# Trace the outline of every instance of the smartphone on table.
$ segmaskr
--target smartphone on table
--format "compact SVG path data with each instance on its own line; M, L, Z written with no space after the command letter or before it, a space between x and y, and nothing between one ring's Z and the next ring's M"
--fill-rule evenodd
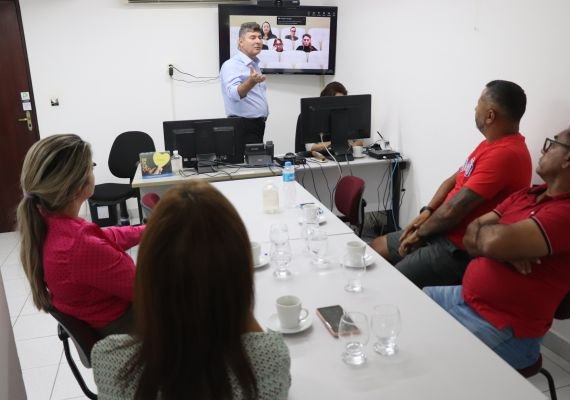
M330 306L317 308L316 312L318 316L324 324L327 329L334 337L338 337L340 320L344 312L343 308L339 305L334 305Z

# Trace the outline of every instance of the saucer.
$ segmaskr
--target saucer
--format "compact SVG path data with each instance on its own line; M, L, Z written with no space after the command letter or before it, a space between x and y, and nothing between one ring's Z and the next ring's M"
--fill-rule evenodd
M353 154L353 157L356 158L362 158L366 157L366 154L357 155L359 156Z
M299 333L306 330L312 325L313 319L312 315L310 314L303 320L300 323L298 327L286 329L281 327L279 319L277 314L272 314L268 319L266 325L269 330L283 334L294 334Z
M367 267L373 264L374 260L372 255L371 254L367 254L364 256L365 266ZM346 267L352 268L353 267L349 264L345 264Z
M326 222L326 217L321 211L318 216L318 222L320 226ZM301 217L298 222L301 224L303 223L303 218Z
M270 259L268 255L263 254L261 255L260 256L258 262L253 266L255 270L256 269L266 266L269 263Z

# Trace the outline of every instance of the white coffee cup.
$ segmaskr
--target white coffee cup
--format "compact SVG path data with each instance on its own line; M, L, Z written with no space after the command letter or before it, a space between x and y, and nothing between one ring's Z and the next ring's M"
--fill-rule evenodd
M353 151L353 155L356 157L362 157L363 153L363 147L361 146L352 146Z
M279 319L281 327L284 329L294 329L299 327L300 323L308 317L308 311L302 307L301 300L297 296L289 295L279 297L276 301L277 315Z
M260 261L261 250L261 246L259 243L255 242L251 242L252 256L253 261L254 265L257 265Z
M364 258L366 250L366 246L364 242L356 241L350 241L346 243L346 255L348 263L352 266L358 266L364 264Z
M319 211L318 207L314 204L306 204L302 206L303 218L303 222L306 224L314 224L318 223L318 211Z

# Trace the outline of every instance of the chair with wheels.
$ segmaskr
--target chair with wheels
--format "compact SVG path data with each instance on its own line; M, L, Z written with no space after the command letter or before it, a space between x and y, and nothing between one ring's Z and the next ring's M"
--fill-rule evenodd
M365 187L365 183L363 179L353 176L345 176L340 179L336 187L334 199L335 205L338 211L344 215L338 217L344 221L349 223L357 228L359 237L360 235L361 237L364 224L364 209L366 205L366 201L362 197Z
M109 154L108 163L109 169L113 175L119 178L128 178L130 183L105 183L96 185L93 196L88 200L92 221L101 226L115 225L117 218L113 218L113 211L116 215L116 205L120 205L120 214L119 225L129 225L129 219L126 201L130 198L136 198L138 207L140 221L142 224L143 216L139 189L132 188L131 184L137 168L139 160L139 154L145 152L151 152L155 151L155 146L152 138L147 133L136 131L129 131L120 134L114 141ZM104 219L99 217L97 207L109 207L110 218Z
M90 399L97 399L97 395L88 388L70 352L69 339L73 341L82 363L87 368L91 368L91 351L96 342L101 339L97 331L84 322L68 315L60 312L54 308L48 311L58 322L58 337L63 343L65 356L73 374L85 395Z
M557 400L556 388L554 382L553 378L549 371L542 367L542 355L540 355L538 359L535 363L530 366L523 369L517 370L520 374L526 378L528 378L540 373L546 377L548 384L550 395L551 400ZM555 319L563 320L566 319L570 319L570 293L568 293L562 301L558 307L555 313Z

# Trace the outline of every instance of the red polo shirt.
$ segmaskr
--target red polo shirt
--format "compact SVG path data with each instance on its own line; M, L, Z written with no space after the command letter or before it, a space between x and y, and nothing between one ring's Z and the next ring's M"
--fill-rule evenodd
M551 325L556 310L562 300L570 290L570 236L567 231L570 224L570 192L553 197L544 197L538 204L535 198L547 188L543 185L530 191L522 190L509 197L494 210L500 216L499 223L510 224L529 218L537 224L548 244L549 255L541 258L541 264L533 265L531 274L525 275L521 274L508 264L500 262L484 257L475 258L469 264L463 280L463 295L466 302L481 316L498 329L509 327L513 329L515 338L540 337L547 332Z
M469 223L476 218L489 212L511 194L519 190L529 188L532 172L532 161L524 138L519 132L492 142L482 141L470 155L457 173L455 186L444 201L448 201L465 186L486 200L473 210L453 229L445 236L458 247L464 249L462 240Z

